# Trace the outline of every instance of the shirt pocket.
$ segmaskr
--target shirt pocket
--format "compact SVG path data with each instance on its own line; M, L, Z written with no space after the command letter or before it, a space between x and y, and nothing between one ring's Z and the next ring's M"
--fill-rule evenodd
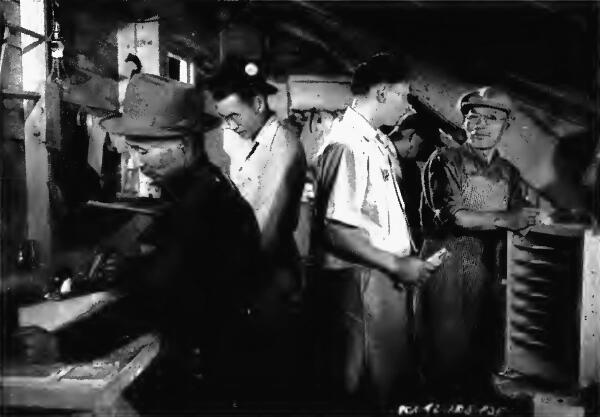
M365 191L361 208L361 212L366 216L369 221L380 227L384 226L383 217L385 214L385 202L387 197L385 194L385 179L386 175L380 167L369 164L366 173L366 184ZM389 169L387 175L389 182L391 179Z

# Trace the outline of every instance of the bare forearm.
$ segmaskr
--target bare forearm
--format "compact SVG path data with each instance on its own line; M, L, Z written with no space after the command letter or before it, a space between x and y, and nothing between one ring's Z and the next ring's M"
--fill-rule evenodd
M455 215L455 222L458 226L468 230L481 231L485 231L503 229L507 228L506 225L506 216L507 212L503 211L494 211L480 212L468 210L460 210Z
M393 267L395 256L387 252L381 250L373 246L366 235L362 230L338 223L328 222L325 229L325 239L327 244L331 249L335 253L346 260L368 266L379 270L383 272L388 273Z

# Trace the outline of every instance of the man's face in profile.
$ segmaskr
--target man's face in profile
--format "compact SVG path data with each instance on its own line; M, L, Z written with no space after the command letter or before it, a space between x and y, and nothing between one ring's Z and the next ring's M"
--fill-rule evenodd
M166 174L174 169L185 166L187 161L184 139L180 137L164 139L133 137L129 136L126 141L132 149L137 152L139 156L141 172L155 181L161 180Z
M384 124L386 125L393 126L398 125L404 116L412 109L408 101L408 95L410 91L410 87L408 83L402 82L401 83L387 84L385 86L385 101L383 102Z

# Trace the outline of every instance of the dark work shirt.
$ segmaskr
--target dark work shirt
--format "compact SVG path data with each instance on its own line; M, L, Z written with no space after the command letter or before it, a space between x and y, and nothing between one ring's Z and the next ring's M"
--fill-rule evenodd
M423 191L424 205L422 215L423 226L429 232L442 229L452 228L455 224L455 215L459 210L482 211L505 211L526 205L525 195L526 189L516 168L496 152L489 163L478 154L468 143L460 147L443 149L433 154L425 167L424 178L425 187Z
M260 234L253 210L226 176L218 168L207 161L200 161L191 166L172 173L162 185L173 204L166 214L158 219L152 238L156 249L149 255L132 264L124 273L133 275L123 278L129 282L134 300L138 301L142 309L150 314L163 329L176 335L194 338L199 336L200 329L207 325L217 325L221 316L231 314L244 307L259 283L261 263L260 248Z
M401 177L399 180L399 184L403 198L405 203L407 220L409 225L412 237L417 247L420 247L422 243L422 235L419 216L419 205L422 191L421 176L421 171L415 159L407 159L399 158L399 162L401 170Z

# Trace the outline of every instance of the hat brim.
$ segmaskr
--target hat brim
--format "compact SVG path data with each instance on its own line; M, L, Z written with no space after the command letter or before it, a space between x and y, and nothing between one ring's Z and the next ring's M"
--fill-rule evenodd
M207 78L206 81L209 90L212 92L223 89L228 91L232 88L226 86L233 85L237 87L241 86L254 88L258 92L267 96L278 93L280 89L263 78L259 76L255 78L250 78L246 77L241 79L237 78L233 78L228 74L219 73ZM237 88L233 88L234 91Z
M275 94L280 90L272 84L266 81L265 81L261 89L264 93L266 95L271 95Z
M484 100L474 99L469 102L461 106L461 111L464 115L471 109L477 107L485 107L500 110L506 112L508 115L511 111L510 108L500 103L493 103L488 100Z
M219 118L206 113L202 113L201 118L201 122L197 124L187 123L182 123L176 126L161 127L159 126L150 126L148 121L124 117L121 115L111 116L100 121L100 126L110 133L122 135L137 136L144 136L156 138L181 136L182 134L191 133L206 132L214 129L220 126L222 122Z

